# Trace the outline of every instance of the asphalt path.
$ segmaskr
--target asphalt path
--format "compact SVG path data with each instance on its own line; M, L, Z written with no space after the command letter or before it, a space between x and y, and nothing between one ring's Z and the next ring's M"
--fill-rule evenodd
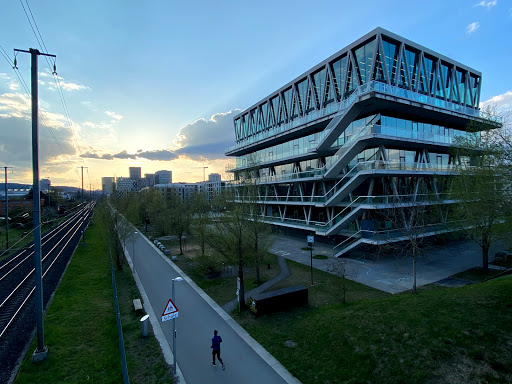
M299 383L258 344L236 325L232 325L233 320L198 289L189 278L185 276L185 281L175 282L175 303L179 311L179 316L176 320L176 353L178 367L187 383L237 383ZM127 241L126 250L134 263L135 273L144 289L147 302L143 303L147 311L149 303L159 323L162 313L172 294L172 279L180 276L179 271L153 244L139 234L134 241ZM212 366L211 341L216 328L223 341L221 345L221 357L227 367L224 371L218 363L216 367ZM160 324L167 343L172 347L172 319ZM153 324L156 333L159 329ZM131 257L133 252L135 257Z

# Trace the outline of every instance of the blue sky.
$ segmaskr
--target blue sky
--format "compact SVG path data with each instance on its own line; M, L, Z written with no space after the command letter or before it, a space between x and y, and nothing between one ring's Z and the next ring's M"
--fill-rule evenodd
M512 109L512 43L512 2L503 0L407 1L206 1L185 2L169 1L70 1L56 0L28 1L49 52L57 55L57 70L71 121L66 120L63 107L45 61L40 58L40 99L45 121L41 125L41 177L50 176L55 185L79 185L78 166L88 166L88 182L99 188L101 176L128 176L128 166L141 166L143 174L165 169L173 170L174 181L200 181L203 176L202 166L208 166L207 172L224 173L225 166L235 160L223 157L224 150L234 144L232 121L233 111L248 107L374 28L380 26L483 72L482 101L493 99L505 109ZM8 62L0 56L0 166L14 166L14 173L8 177L14 182L31 182L29 101ZM12 59L14 49L39 48L23 9L26 0L2 2L0 17L0 45ZM18 54L18 66L26 81L30 80L30 55Z

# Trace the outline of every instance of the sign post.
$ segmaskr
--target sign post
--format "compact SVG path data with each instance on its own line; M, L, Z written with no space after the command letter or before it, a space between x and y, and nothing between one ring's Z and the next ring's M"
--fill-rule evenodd
M161 320L162 322L173 319L173 348L172 348L174 364L174 374L175 376L177 371L176 360L176 330L175 321L179 314L178 309L174 303L175 301L175 288L174 290L175 281L181 281L184 279L178 276L172 280L172 298L168 302L162 314Z
M163 311L161 321L164 322L178 317L179 313L179 312L172 299L169 299L169 300L166 306Z
M310 249L310 263L311 281L311 286L313 286L313 273L312 256L313 250L314 236L310 235L306 237L308 238L307 239L308 245Z

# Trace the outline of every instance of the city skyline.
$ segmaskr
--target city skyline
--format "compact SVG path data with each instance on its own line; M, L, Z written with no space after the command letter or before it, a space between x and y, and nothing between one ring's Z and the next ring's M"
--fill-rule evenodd
M102 176L126 176L129 167L142 167L145 174L164 169L172 170L175 181L195 182L203 180L203 167L208 166L207 173L221 173L225 179L225 167L234 161L224 156L225 150L234 144L233 117L271 92L279 88L357 38L380 26L463 63L483 73L481 101L499 104L502 111L512 109L512 76L504 65L496 64L511 62L512 54L508 38L512 31L512 6L500 0L467 2L462 1L415 4L393 1L383 4L371 1L340 5L330 1L315 3L315 7L304 1L277 4L262 2L252 6L233 3L170 4L154 0L143 9L135 3L93 2L72 5L58 0L53 7L34 2L25 10L20 3L5 3L0 26L0 45L13 60L13 49L39 48L25 13L33 14L49 53L57 55L56 63L59 83L69 112L68 117L59 98L59 93L46 61L40 56L39 96L42 113L40 128L40 178L50 177L54 185L80 185L79 166L87 166L87 183L100 190ZM14 173L9 175L9 182L31 183L30 100L5 57L0 59L0 166L14 166ZM17 54L17 67L30 88L30 57L25 54Z

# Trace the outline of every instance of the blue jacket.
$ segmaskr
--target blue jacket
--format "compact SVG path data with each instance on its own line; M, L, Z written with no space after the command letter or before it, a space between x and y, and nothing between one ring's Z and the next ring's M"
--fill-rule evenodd
M213 350L217 350L220 349L220 344L222 341L221 337L217 335L212 338L212 348Z

